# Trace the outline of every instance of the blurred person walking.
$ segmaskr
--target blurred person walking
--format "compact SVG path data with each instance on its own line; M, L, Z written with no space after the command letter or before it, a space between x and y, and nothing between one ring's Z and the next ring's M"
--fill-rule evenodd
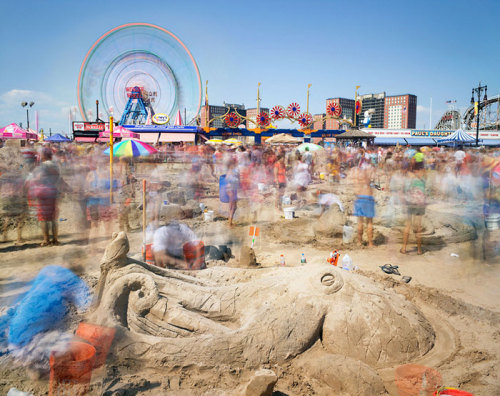
M419 162L413 161L410 169L412 170L408 175L404 188L407 213L407 217L403 234L403 244L400 250L401 254L406 254L410 231L412 228L416 238L417 248L417 254L423 254L422 247L422 218L425 213L426 201L426 185L424 163L423 161Z
M57 222L57 200L66 185L60 176L60 171L58 167L52 160L52 149L45 147L41 153L41 163L39 167L35 169L32 182L34 187L34 195L37 199L38 219L41 225L43 237L43 241L40 246L46 246L50 244L59 245L58 237ZM50 230L52 233L52 239L49 238Z

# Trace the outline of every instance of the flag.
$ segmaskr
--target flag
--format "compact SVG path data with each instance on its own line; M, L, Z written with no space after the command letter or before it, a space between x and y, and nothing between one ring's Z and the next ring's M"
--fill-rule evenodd
M478 113L478 104L477 100L474 104L474 115L477 115Z
M355 105L355 112L358 116L361 112L362 108L362 104L361 100L357 99L359 100L356 100Z
M456 100L447 100L445 103L447 104L456 103Z

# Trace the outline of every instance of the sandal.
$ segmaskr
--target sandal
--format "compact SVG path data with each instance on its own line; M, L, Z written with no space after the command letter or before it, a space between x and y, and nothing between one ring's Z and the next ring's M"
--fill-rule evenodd
M398 266L394 266L390 264L386 264L384 265L379 267L383 270L382 271L388 274L391 274L400 275L400 273L398 269L399 268Z

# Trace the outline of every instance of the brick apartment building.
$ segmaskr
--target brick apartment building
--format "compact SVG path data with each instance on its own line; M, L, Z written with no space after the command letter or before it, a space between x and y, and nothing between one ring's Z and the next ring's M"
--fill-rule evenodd
M317 130L321 130L325 129L325 123L324 118L325 114L324 113L322 114L317 114L313 115L313 129Z
M417 96L410 94L406 94L402 95L388 96L385 99L383 128L388 129L409 129L416 128L416 116Z

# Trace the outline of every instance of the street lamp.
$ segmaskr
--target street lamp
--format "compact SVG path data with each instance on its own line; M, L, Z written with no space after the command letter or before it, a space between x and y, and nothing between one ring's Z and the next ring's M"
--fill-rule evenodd
M32 100L31 102L22 102L21 105L23 108L26 107L27 117L27 130L29 130L29 108L30 108L35 104Z
M480 104L482 91L484 90L484 95L483 102L487 101L487 85L481 86L481 82L479 82L479 86L477 88L473 88L472 91L471 104L474 105L477 118L476 119L476 148L479 144L479 138L480 108ZM477 103L475 100L475 92L477 95Z

